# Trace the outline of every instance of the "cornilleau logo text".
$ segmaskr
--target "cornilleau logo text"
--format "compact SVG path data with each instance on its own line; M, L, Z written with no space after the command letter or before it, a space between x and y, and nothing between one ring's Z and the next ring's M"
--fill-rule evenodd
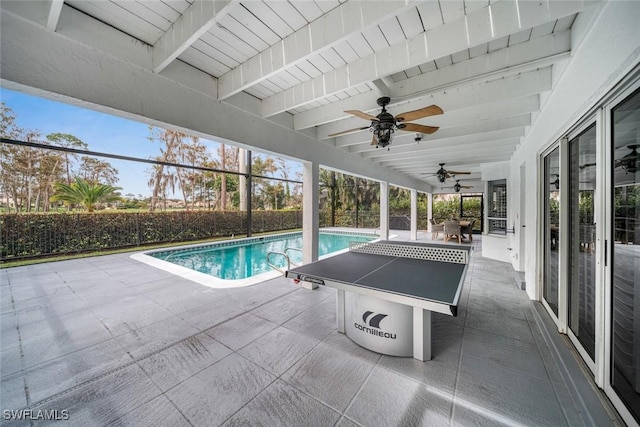
M356 323L354 323L355 328L367 333L381 337L386 338L392 339L396 339L396 334L384 332L380 330L380 322L388 316L385 314L377 314L372 317L370 316L375 313L367 311L363 314L362 318L366 326Z

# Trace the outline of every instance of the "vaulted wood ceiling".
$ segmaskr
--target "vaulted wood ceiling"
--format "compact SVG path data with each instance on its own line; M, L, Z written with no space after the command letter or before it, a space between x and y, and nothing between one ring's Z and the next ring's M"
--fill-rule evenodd
M149 46L153 53L153 72L160 73L174 61L182 61L216 78L218 100L230 103L234 95L243 91L260 100L263 119L285 114L292 115L295 130L315 132L318 143L338 147L347 155L368 159L374 167L384 167L431 183L437 191L443 186L431 175L445 162L447 169L473 172L459 177L464 185L480 185L480 164L508 160L543 106L555 79L571 56L572 26L579 14L595 2L572 1L455 0L421 1L289 0L246 1L172 0L54 0L47 3L46 26L55 31L66 8L72 8L109 25ZM423 135L418 143L414 132L397 132L389 149L371 146L371 132L363 130L332 138L331 134L368 125L369 121L347 114L344 110L359 110L375 116L380 111L375 100L382 95L392 98L388 109L393 115L435 104L444 109L444 114L413 121L420 124L441 127L435 134ZM80 26L73 32L78 38L91 29Z

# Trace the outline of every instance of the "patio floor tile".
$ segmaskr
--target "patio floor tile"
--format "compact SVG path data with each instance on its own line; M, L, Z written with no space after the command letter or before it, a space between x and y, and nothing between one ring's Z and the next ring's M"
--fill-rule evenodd
M460 405L467 407L480 407L494 418L508 420L525 425L557 426L566 425L566 420L557 399L551 382L547 379L540 379L516 370L508 369L486 358L476 357L463 353L456 391L456 403L461 400Z
M40 364L25 370L25 377L32 402L38 402L58 393L87 381L131 362L131 358L117 342L112 339Z
M150 401L160 395L160 391L139 367L134 364L113 373L90 382L78 388L54 398L35 408L43 410L68 410L69 419L63 422L65 426L76 426L80 427L103 426L123 416Z
M277 327L268 333L259 338L239 351L240 354L265 369L274 374L279 376L292 366L314 347L318 345L318 341L301 335L282 327Z
M448 426L452 405L453 396L431 388L380 367L373 371L345 414L363 426Z
M345 410L349 402L355 395L375 366L374 364L335 349L325 344L320 344L307 355L282 375L282 379L296 387L308 393L324 403L341 412Z
M435 357L430 362L424 362L411 358L387 356L382 356L379 366L404 376L447 394L453 395L455 388L460 357L460 353L454 352L444 352Z
M320 303L290 320L282 325L284 327L314 339L321 340L325 338L336 329L336 322L335 295L334 298L325 299Z
M108 331L100 321L87 309L57 317L52 317L45 320L28 324L20 327L21 343L24 356L25 367L30 367L44 362L102 342L112 338Z
M236 412L277 378L249 361L236 354L232 354L204 370L170 390L165 394L194 426L204 426L219 425Z
M245 313L245 310L239 302L227 296L222 296L209 302L197 306L190 310L179 313L177 316L200 331L204 331L239 315Z
M158 353L152 355L137 362L162 391L166 391L232 353L233 352L204 333L200 333L179 342Z
M233 350L238 350L256 339L264 335L276 327L276 324L267 320L261 318L250 313L248 313L230 320L218 326L207 330L207 334Z
M302 426L306 425L323 426L333 426L340 417L340 414L316 400L280 380L276 380L256 397L228 420L223 426Z
M0 397L1 409L6 410L16 410L21 409L27 406L27 402L24 378L23 373L19 372L5 377L3 372L2 387L0 387Z
M251 312L260 317L280 325L286 322L309 308L309 306L286 298L282 298L269 302Z
M199 331L179 318L174 316L162 320L156 323L116 337L117 341L121 344L134 359L139 359L159 351L163 350L170 345L196 334Z
M142 405L119 418L108 425L108 427L137 427L142 426L165 427L190 427L191 425L187 420L171 403L165 396L161 395Z

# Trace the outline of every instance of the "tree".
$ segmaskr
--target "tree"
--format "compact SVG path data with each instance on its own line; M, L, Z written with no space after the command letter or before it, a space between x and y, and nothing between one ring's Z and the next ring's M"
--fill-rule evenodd
M151 176L148 183L152 190L151 202L149 206L149 211L152 212L156 209L159 196L163 195L166 203L166 191L168 186L174 189L176 179L175 174L171 173L168 168L163 165L153 165L151 172ZM150 140L153 141L157 140L164 144L160 149L162 155L152 158L164 162L175 162L178 149L177 148L181 138L181 133L168 130L157 129L150 126L149 129L151 133Z
M76 175L89 182L96 183L101 182L110 185L115 185L118 181L118 170L113 167L109 162L103 161L87 156L81 156L81 162Z
M54 133L47 135L47 140L58 146L69 148L83 149L87 150L88 145L78 138L74 136L69 134L59 133ZM69 153L64 153L66 172L66 176L67 184L71 184L71 159L77 159L77 154Z
M171 163L182 164L193 166L200 166L205 159L206 149L199 141L198 137L192 136L176 131L149 127L151 134L149 140L158 141L164 145L160 149L162 155L153 157L154 160ZM183 198L186 207L188 207L188 196L195 197L196 180L199 173L192 169L180 168L175 172L173 168L162 165L153 165L148 183L152 190L152 196L149 210L153 212L156 208L159 196L163 195L166 203L166 194L169 187L174 193L176 182Z
M55 184L55 193L51 198L52 201L62 201L72 205L82 205L86 208L88 212L93 212L97 203L115 201L120 197L117 191L121 189L120 187L115 187L105 184L95 183L91 183L81 178L76 178L75 182L71 184L59 183Z

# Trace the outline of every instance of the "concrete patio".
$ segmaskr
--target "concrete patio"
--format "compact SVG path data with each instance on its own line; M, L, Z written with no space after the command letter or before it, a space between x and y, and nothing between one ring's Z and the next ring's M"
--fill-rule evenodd
M482 258L481 238L474 237L474 251L457 318L434 314L433 360L424 363L413 359L382 356L359 347L335 329L335 290L322 287L313 291L304 290L283 278L240 289L210 289L130 259L127 253L0 270L1 290L1 407L6 425L41 425L46 422L5 420L9 410L30 409L33 417L43 410L68 411L68 420L54 421L56 425L98 426L113 425L161 426L198 425L382 426L453 425L557 426L614 425L622 424L577 363L565 339L555 331L545 311L516 286L511 265ZM430 234L419 233L419 241L430 241Z

